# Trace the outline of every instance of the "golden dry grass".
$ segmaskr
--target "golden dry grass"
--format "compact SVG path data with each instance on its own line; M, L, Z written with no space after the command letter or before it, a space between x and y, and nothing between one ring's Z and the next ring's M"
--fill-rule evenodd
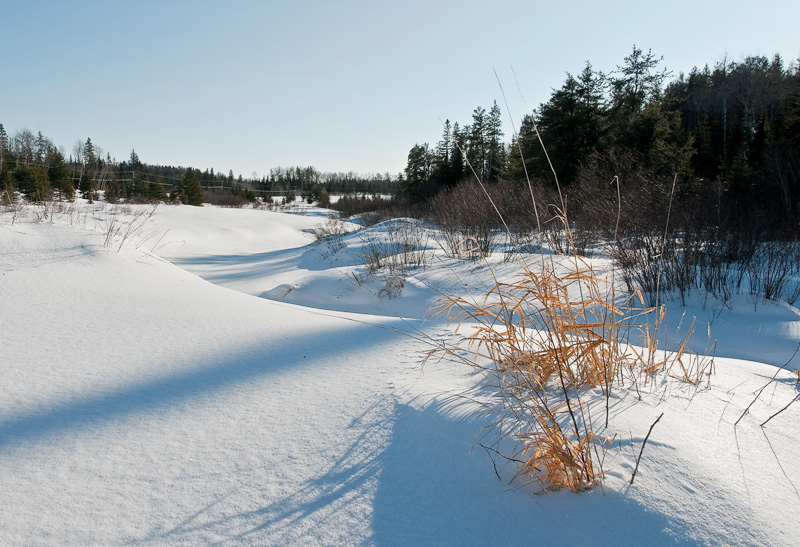
M608 398L611 388L642 385L660 373L695 384L707 377L708 362L691 355L686 348L687 338L681 339L675 352L657 351L665 317L664 310L616 306L614 292L587 262L575 256L559 261L545 259L534 269L520 262L521 272L511 283L497 282L478 304L454 295L443 297L432 310L465 335L456 346L433 349L428 356L454 357L465 349L470 353L470 364L487 374L497 391L492 408L498 439L486 449L492 454L520 464L514 478L524 477L540 484L542 490L564 488L579 491L593 487L603 475L602 465L604 444L595 433L588 406L581 398L587 389L599 387ZM625 339L634 320L641 337L641 347L632 346ZM500 440L511 440L516 444L511 453L501 453Z

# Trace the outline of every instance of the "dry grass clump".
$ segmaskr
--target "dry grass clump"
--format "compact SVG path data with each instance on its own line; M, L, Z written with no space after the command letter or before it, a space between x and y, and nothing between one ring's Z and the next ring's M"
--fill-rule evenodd
M484 405L493 420L487 429L495 435L489 444L478 442L492 456L496 472L498 458L519 465L512 479L523 477L541 485L542 490L568 488L576 492L592 488L604 475L602 464L608 440L596 435L591 410L598 407L597 387L605 397L605 428L609 424L611 389L634 388L640 395L643 387L669 386L669 378L677 378L695 386L708 377L713 361L691 356L686 346L692 334L693 323L672 352L658 350L666 345L665 307L659 305L666 235L660 238L659 259L652 263L655 275L644 279L655 279L649 308L617 307L613 273L608 286L579 255L585 254L595 237L591 231L577 232L567 217L567 202L535 122L532 126L551 169L558 194L543 209L525 172L541 248L544 236L561 259L544 257L535 269L521 262L522 271L513 283L496 281L479 304L454 295L446 296L432 310L458 329L469 327L471 331L455 345L439 345L425 356L465 360L485 374L494 393ZM495 213L511 239L512 231L497 205L499 196L493 196L477 173L467 161L480 192L466 203L479 202L486 211ZM619 244L619 230L623 215L619 176L607 178L617 185L613 242ZM538 210L552 210L553 238L544 233ZM668 229L678 175L674 177L666 211L665 235ZM635 330L639 332L639 349L632 344ZM460 241L478 238L475 229ZM645 306L642 290L634 293ZM639 466L640 451L631 481ZM491 248L478 255L486 257ZM633 280L624 278L630 288ZM522 165L526 165L520 146Z
M590 388L599 388L606 398L606 426L608 422L608 399L612 388L629 386L639 389L660 375L677 376L696 385L704 376L708 363L698 359L692 360L686 347L689 330L674 352L658 352L659 333L663 328L664 310L619 307L615 304L614 291L579 257L568 257L560 263L547 259L533 269L521 263L522 273L511 283L496 282L480 303L472 303L454 294L441 299L434 312L447 318L457 331L468 328L468 332L456 346L436 348L427 355L464 359L463 350L467 350L469 362L485 374L496 391L488 407L493 416L494 441L482 445L492 456L517 463L519 467L513 478L524 477L540 484L542 490L567 488L576 492L590 488L603 477L602 465L605 443L596 434L586 396ZM642 348L635 348L626 339L635 329L640 332ZM513 448L503 450L511 440Z

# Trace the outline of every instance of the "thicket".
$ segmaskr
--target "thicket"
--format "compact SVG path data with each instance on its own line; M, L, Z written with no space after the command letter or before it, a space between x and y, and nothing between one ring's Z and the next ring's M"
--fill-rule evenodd
M565 83L531 115L524 116L507 147L503 145L499 110L495 104L489 112L477 107L468 126L445 122L442 139L434 147L417 143L409 152L401 194L419 204L476 176L484 182L513 184L525 190L528 180L545 190L556 190L555 172L574 221L583 211L586 223L591 220L594 199L616 202L616 186L610 182L617 179L627 202L637 204L631 210L637 222L659 227L661 219L644 212L662 208L664 191L676 179L675 198L724 232L754 227L796 233L800 227L800 62L785 67L781 57L747 57L739 61L723 60L668 81L672 73L663 68L663 59L635 47L619 66L608 74L595 70L589 62L577 77L568 73ZM595 228L605 229L616 216L616 204L611 215L605 210ZM546 155L539 140L547 144Z
M683 298L696 287L727 301L732 291L744 290L768 298L798 299L800 212L800 62L785 67L780 57L747 57L739 61L723 60L668 81L672 74L663 67L663 59L634 46L621 65L607 75L588 64L576 78L569 73L562 87L532 114L524 116L508 147L495 147L502 132L497 107L474 110L471 125L445 124L442 140L434 147L416 144L410 151L400 196L436 222L445 234L445 246L455 252L469 237L481 254L490 251L498 237L510 237L510 255L543 241L553 252L589 254L602 245L614 257L631 292L643 291L655 306L660 294L676 291ZM502 212L506 225L502 227L497 213Z

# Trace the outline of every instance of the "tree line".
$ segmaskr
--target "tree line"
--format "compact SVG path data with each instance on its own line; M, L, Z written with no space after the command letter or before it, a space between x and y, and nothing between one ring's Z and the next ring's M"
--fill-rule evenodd
M533 188L544 194L558 191L576 217L597 217L599 203L617 213L618 189L629 196L629 214L638 221L663 220L663 214L645 216L643 211L666 209L666 197L704 217L710 223L727 226L759 224L798 232L800 217L800 63L785 65L780 57L749 56L737 61L724 60L674 76L663 67L663 58L635 46L613 72L598 71L588 62L577 76L568 73L563 85L531 114L525 116L510 141L504 142L497 103L488 111L478 106L467 126L445 122L442 139L434 146L419 143L410 149L400 192L413 203L426 203L439 193L450 191L462 181L478 178L483 182ZM601 214L595 221L605 218L607 226L614 221Z
M317 195L320 184L330 192L382 194L396 192L400 177L387 174L330 173L320 172L311 167L273 168L267 176L234 177L232 169L226 174L209 169L202 171L196 168L155 165L142 162L134 149L127 160L117 161L88 138L84 141L77 141L69 154L40 132L36 134L27 129L18 130L11 136L0 123L0 202L12 203L19 196L34 202L52 200L72 200L78 195L92 202L100 196L111 203L123 200L130 202L177 202L195 205L203 204L204 194L219 192L232 194L253 202L258 198L270 203L272 196Z

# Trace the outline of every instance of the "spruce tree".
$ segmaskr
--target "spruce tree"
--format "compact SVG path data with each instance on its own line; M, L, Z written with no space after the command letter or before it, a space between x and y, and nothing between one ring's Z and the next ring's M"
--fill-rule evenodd
M106 187L105 194L105 201L109 203L113 204L118 202L121 196L122 190L115 176L111 178Z
M453 186L451 174L450 175L452 150L453 146L452 141L452 130L449 119L445 121L442 139L438 144L436 149L434 173L434 178L445 187Z
M601 81L602 75L596 75L588 62L578 79L567 73L567 77L562 87L554 92L548 102L540 106L538 113L538 128L546 145L550 163L545 156L533 130L533 120L521 129L520 136L524 139L526 158L534 159L530 175L547 180L553 180L550 165L551 161L560 183L567 185L574 181L579 169L592 155L602 148L604 116Z
M493 181L497 180L503 171L506 163L505 147L502 141L503 134L502 129L501 112L495 100L489 114L486 125L486 145L487 149L486 158L486 164L484 174L486 180Z
M163 185L157 182L149 182L148 187L147 196L150 201L155 203L160 202L165 202L169 199L166 191Z
M71 201L74 199L74 188L71 181L69 171L65 163L63 155L56 149L52 149L48 157L48 164L47 177L52 188L59 194L59 198Z
M430 183L431 167L431 154L427 143L421 144L417 144L409 151L407 163L405 170L405 179L401 187L401 192L413 202L418 202L423 201L435 193Z
M96 158L95 153L95 148L89 137L86 141L83 148L83 156L85 163L91 165L95 162Z
M450 165L448 173L449 177L446 183L450 187L457 185L464 177L464 156L463 152L466 145L466 138L457 121L453 126L452 145L452 149Z
M94 184L93 175L87 167L83 171L79 180L79 189L81 197L88 200L92 204L94 200Z
M479 106L473 111L472 122L465 130L467 134L467 141L466 160L471 167L479 177L485 178L485 173L487 154L486 113L485 109Z
M179 183L179 198L181 202L188 205L199 206L203 205L203 191L200 182L200 172L192 168L189 168Z

